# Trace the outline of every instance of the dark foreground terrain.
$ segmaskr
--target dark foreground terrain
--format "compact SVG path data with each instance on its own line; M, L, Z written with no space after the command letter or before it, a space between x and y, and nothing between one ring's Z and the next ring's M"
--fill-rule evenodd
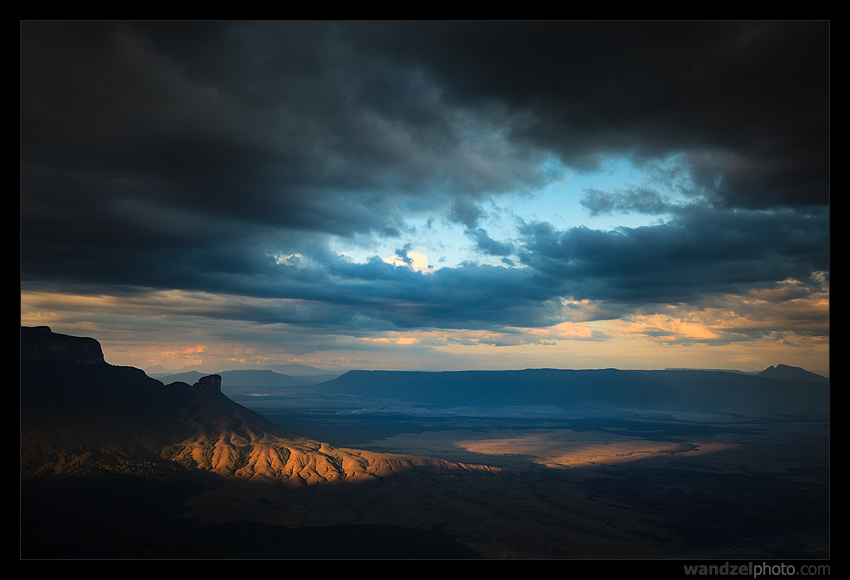
M829 558L829 385L765 378L699 374L673 397L662 395L689 374L652 376L607 373L608 395L642 382L655 394L592 406L579 405L594 389L578 390L524 406L509 393L558 390L551 382L516 383L517 375L487 377L496 396L486 405L445 398L458 389L435 382L429 400L385 381L374 395L363 389L363 375L326 383L227 398L227 385L213 380L165 385L137 370L106 365L96 341L22 329L21 434L21 555L25 558L686 558Z
M480 463L515 470L516 493L528 493L528 502L518 502L519 495L501 498L491 495L490 517L536 527L528 536L537 538L536 548L523 553L529 557L605 557L606 544L611 557L692 558L824 558L829 556L829 422L825 412L786 408L728 409L721 413L621 411L606 415L576 417L550 410L546 416L500 416L496 413L426 415L419 413L338 408L263 408L264 416L334 443L373 451L417 453L459 462ZM516 543L488 556L511 557L522 540L514 537Z

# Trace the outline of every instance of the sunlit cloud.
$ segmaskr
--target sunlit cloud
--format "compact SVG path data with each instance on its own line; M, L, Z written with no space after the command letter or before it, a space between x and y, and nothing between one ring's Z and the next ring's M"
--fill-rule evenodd
M383 261L397 267L406 267L416 272L429 273L433 272L437 268L429 265L427 257L423 254L413 252L409 252L403 257L396 254L383 259Z
M652 341L675 343L720 343L782 339L793 341L811 340L828 344L829 330L829 287L814 290L794 280L785 280L774 288L753 290L744 295L724 295L705 300L700 306L668 305L650 312L632 314L614 322L612 334L618 336L643 336Z
M564 301L564 314L579 321L568 320L545 327L506 327L499 331L471 329L410 329L399 331L337 326L332 336L326 328L309 326L310 319L301 324L264 323L270 313L298 311L292 301L172 291L137 292L120 295L78 295L43 292L23 292L21 306L22 325L48 325L67 333L99 337L113 362L146 367L157 365L175 367L204 364L221 369L231 366L259 368L301 359L306 364L335 367L341 361L358 359L340 351L370 349L368 364L396 368L405 361L376 355L383 349L387 355L403 347L411 365L435 364L431 353L454 354L485 368L489 357L498 369L512 361L523 367L547 366L581 368L613 365L604 351L618 352L629 368L681 366L683 353L655 351L655 345L689 347L688 356L711 356L714 366L772 364L801 355L829 358L829 287L812 290L792 279L773 288L753 290L745 295L729 295L711 298L699 306L668 305L627 313L618 318L598 316L604 308L588 301ZM816 368L825 370L829 364L807 362ZM442 364L453 369L457 363L448 359ZM194 336L203 337L204 342L191 342ZM693 351L698 345L710 350ZM756 349L750 354L741 348Z

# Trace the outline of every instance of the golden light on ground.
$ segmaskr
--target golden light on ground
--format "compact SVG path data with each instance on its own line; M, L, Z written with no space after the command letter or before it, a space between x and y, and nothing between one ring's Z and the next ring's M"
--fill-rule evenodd
M599 431L577 432L567 429L524 434L520 436L494 439L457 441L456 445L466 451L496 456L530 456L535 463L552 468L585 467L595 465L613 465L645 459L675 456L679 457L705 454L735 447L733 442L698 440L677 442L648 440L623 436Z

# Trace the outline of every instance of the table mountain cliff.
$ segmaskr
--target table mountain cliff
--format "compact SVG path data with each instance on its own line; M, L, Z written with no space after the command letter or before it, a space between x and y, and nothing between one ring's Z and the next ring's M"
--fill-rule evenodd
M327 482L352 482L419 469L470 471L498 471L490 467L460 464L433 458L376 453L336 447L289 432L226 397L221 391L221 378L217 375L205 376L192 386L185 383L162 384L134 368L113 366L106 363L97 340L52 333L48 327L21 328L21 381L23 470L27 473L61 473L70 468L69 455L78 470L88 457L88 469L127 469L127 460L119 461L111 455L146 457L147 462L158 463L151 458L159 453L161 460L172 461L190 469L201 469L225 477L268 480L287 485L312 485ZM87 442L80 437L99 442L98 453L83 449ZM69 454L66 448L69 441L75 441L78 452Z
M48 326L21 327L21 363L54 362L66 362L76 364L96 364L105 362L100 344L95 339L56 334Z

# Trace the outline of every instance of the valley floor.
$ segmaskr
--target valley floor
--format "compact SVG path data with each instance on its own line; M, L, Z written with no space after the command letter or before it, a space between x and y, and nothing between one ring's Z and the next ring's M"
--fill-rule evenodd
M453 461L496 465L504 472L469 474L422 470L413 477L395 477L373 482L296 488L234 481L190 498L186 516L203 522L250 521L289 526L370 525L399 525L422 531L439 529L484 558L825 558L829 556L829 483L828 424L824 418L782 410L672 415L644 412L609 418L531 419L480 417L417 417L374 414L367 418L323 409L261 410L265 416L291 426L301 421L313 425L312 437L371 451L427 455Z

